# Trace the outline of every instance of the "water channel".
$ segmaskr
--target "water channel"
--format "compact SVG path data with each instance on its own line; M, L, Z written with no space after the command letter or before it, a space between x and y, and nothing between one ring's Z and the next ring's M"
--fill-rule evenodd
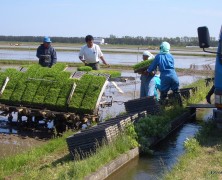
M134 159L122 167L117 171L107 178L107 180L111 180L113 179L120 180L118 179L125 180L142 180L157 179L161 179L166 172L171 170L171 169L175 164L180 156L185 152L184 147L184 142L186 138L190 138L194 136L198 131L200 129L200 125L198 125L198 121L202 120L206 121L208 118L212 117L212 110L203 110L199 113L197 113L197 122L193 123L186 123L175 132L166 139L158 144L153 150L153 154L149 156L140 156Z

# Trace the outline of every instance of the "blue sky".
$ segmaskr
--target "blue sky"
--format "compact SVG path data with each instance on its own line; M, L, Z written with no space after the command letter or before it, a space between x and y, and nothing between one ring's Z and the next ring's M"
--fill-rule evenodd
M211 36L218 38L219 33L222 22L222 0L167 0L114 0L110 1L106 0L5 0L1 0L0 11L0 23L1 21L0 35L30 36L46 36L83 37L88 34L95 36L108 37L112 34L118 37L127 36L172 37L193 36L197 36L197 26L208 26Z

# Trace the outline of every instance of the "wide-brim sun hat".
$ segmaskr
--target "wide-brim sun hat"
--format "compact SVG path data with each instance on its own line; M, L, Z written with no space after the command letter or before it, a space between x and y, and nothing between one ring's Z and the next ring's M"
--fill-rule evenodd
M145 56L151 56L152 54L148 51L144 51L143 54Z
M49 37L44 37L43 42L50 43L52 42Z

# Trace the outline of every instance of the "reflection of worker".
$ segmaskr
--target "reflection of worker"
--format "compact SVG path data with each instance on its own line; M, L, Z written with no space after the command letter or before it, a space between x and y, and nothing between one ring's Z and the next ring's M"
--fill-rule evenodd
M43 42L43 44L42 44L38 47L36 56L39 58L39 64L43 66L44 67L53 67L51 66L57 62L57 57L55 49L51 46L51 41L49 37L44 37Z
M93 43L94 39L93 36L89 35L88 34L85 38L86 45L82 46L80 51L79 54L79 59L87 66L89 66L93 68L91 69L98 70L99 70L99 60L101 59L104 64L107 65L108 65L105 60L103 56L103 54L99 46Z
M208 93L206 97L207 102L210 104L211 104L211 97L213 94L215 90L215 86L213 85Z
M155 88L156 84L155 83L155 79L154 81L153 75L145 73L142 73L140 78L141 82L140 93L140 97L153 96L154 96ZM153 56L149 51L144 51L143 54L143 61L149 60L154 58L154 54Z
M161 83L161 99L165 99L167 96L168 91L171 89L174 93L178 92L179 86L179 81L176 72L174 68L174 60L173 56L169 53L170 48L170 44L167 42L162 42L160 46L160 53L156 55L154 60L150 66L149 67L147 71L150 73L157 68L157 66L159 67Z

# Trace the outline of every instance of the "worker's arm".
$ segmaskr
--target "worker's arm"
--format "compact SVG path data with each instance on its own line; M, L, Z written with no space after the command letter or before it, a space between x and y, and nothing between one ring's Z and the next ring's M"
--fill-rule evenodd
M103 64L108 65L103 56L101 56L100 59L102 60Z
M40 58L42 54L41 55L41 50L39 46L37 49L36 55L40 60Z
M158 56L156 56L154 60L148 68L147 71L148 73L152 73L151 72L156 70L159 63Z
M57 60L57 56L56 52L54 48L52 48L51 55L51 62L49 67L50 67L55 64L56 64Z
M103 64L104 64L108 66L110 65L108 64L107 63L104 58L103 54L99 46L97 44L96 49L98 53L99 58L102 60Z
M79 58L85 65L86 61L85 59L84 61L82 56L79 56Z
M85 59L84 61L84 51L83 53L84 47L81 47L79 54L79 58L85 65L86 61Z

